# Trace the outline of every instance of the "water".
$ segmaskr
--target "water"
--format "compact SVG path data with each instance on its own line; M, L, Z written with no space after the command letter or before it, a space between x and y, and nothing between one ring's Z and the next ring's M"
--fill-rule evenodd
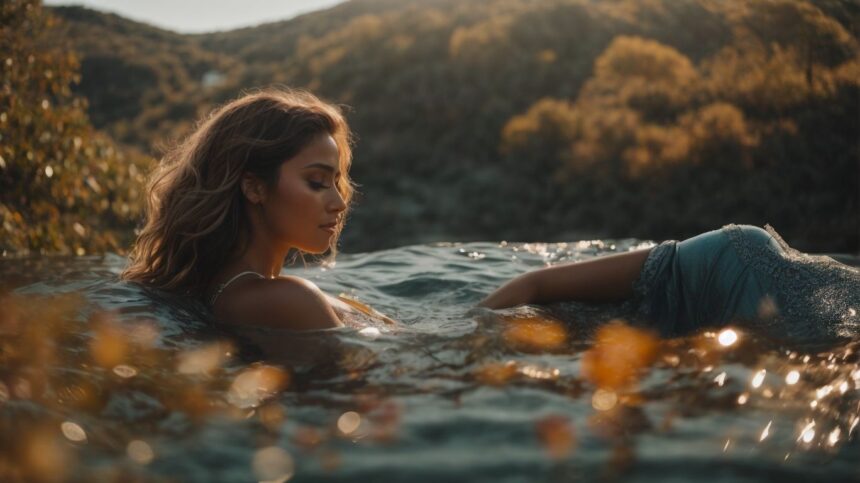
M210 327L194 305L115 281L125 261L117 256L0 261L0 292L11 291L0 307L0 478L4 481L201 481L607 481L860 481L857 433L860 429L860 341L773 343L737 328L664 341L610 319L624 315L621 307L562 306L549 309L527 308L498 313L470 310L484 295L514 275L545 265L646 246L635 239L564 244L471 243L416 246L356 255L340 255L334 267L306 266L283 271L312 280L329 293L349 295L401 322L396 328L355 319L349 328L302 334L254 330L235 333Z

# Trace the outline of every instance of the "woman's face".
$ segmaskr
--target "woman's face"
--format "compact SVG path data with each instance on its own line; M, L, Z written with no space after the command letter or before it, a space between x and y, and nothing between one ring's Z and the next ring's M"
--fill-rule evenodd
M295 156L281 164L277 183L266 189L264 198L261 202L265 224L274 242L311 253L323 253L329 248L340 224L340 215L348 208L336 186L341 174L339 166L339 152L335 141L330 135L324 134L317 137Z

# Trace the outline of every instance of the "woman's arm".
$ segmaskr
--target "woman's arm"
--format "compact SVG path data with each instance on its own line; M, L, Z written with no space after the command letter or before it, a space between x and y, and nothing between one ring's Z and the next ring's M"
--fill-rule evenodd
M545 304L564 301L601 302L614 302L629 298L633 292L632 286L640 274L643 265L651 249L644 249L625 253L601 257L591 260L546 268L526 273L513 279L492 293L478 304L482 307L497 309L526 304Z

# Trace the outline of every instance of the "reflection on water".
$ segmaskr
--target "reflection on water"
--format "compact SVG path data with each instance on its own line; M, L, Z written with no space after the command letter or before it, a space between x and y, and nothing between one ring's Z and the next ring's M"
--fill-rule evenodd
M204 310L186 301L115 282L124 261L120 257L0 261L3 295L0 304L0 481L132 480L273 481L329 479L558 481L608 479L662 482L666 475L710 481L860 479L856 458L860 415L860 340L773 342L737 326L661 341L617 307L594 307L572 304L545 309L524 308L498 313L471 308L483 295L503 281L530 268L643 246L634 240L594 241L565 244L437 244L340 257L335 266L288 269L357 304L364 303L402 322L398 327L355 319L351 328L301 334L259 329L238 331L212 327Z

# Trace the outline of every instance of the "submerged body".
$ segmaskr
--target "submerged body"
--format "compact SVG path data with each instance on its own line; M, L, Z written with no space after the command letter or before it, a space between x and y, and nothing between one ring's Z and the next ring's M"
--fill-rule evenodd
M652 248L531 272L511 281L484 300L481 305L492 308L501 308L527 303L548 303L568 301L603 302L627 301L636 308L639 316L664 336L683 335L699 329L736 323L774 335L795 338L841 337L860 332L860 271L825 257L807 255L790 248L772 228L764 229L747 225L727 225L721 229L708 232L683 241L666 241Z

